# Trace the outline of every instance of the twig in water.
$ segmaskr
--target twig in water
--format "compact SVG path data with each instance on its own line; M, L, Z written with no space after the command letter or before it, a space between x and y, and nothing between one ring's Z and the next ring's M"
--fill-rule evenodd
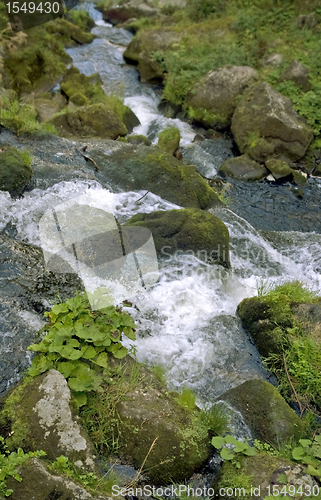
M147 191L142 197L137 200L136 199L136 203L143 199L150 191Z
M86 155L80 150L76 148L76 149L87 161L91 161L94 164L96 171L99 171L99 168L95 161L93 159Z
M283 352L283 358L285 370L287 377L293 391L294 395L299 407L300 411L300 417L302 416L303 410L302 406L297 394L290 377L289 374L285 357L285 355Z

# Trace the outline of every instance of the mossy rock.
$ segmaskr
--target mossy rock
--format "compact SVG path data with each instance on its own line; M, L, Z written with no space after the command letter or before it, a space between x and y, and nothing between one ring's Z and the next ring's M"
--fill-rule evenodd
M180 210L172 210L164 212L160 211L153 212L149 214L141 213L134 216L125 223L125 226L135 226L148 228L152 233L157 253L159 258L179 260L179 254L184 253L191 254L206 262L223 265L226 269L230 267L229 254L229 235L228 230L223 222L217 217L207 212L197 209L182 209Z
M181 136L179 130L175 127L170 127L165 129L159 134L158 139L158 145L157 143L158 148L167 153L172 154L178 149Z
M202 418L202 412L193 404L187 408L179 404L178 393L169 392L164 385L151 370L135 362L127 356L123 361L114 360L114 366L120 366L123 373L130 373L129 368L134 367L140 369L130 390L127 389L124 395L120 400L116 400L116 413L119 419L119 445L117 453L123 461L132 463L136 468L140 468L144 463L143 469L151 482L148 484L166 485L172 482L184 482L209 459L213 450L210 444L207 424Z
M286 177L291 176L293 171L287 162L281 160L275 159L270 159L265 162L266 166L276 180Z
M78 106L85 106L90 104L90 102L84 95L79 92L74 94L69 98L69 102L71 102Z
M15 147L3 145L0 150L0 190L4 191L8 191L13 195L20 195L29 183L32 177L32 170L29 162L26 161L26 156L22 154Z
M165 66L162 57L155 58L155 54L159 54L163 51L170 50L173 46L181 41L183 34L177 30L169 28L156 28L154 29L143 30L137 34L129 44L123 55L124 58L127 63L138 64L138 68L142 82L155 81L162 81L164 77Z
M31 458L21 466L17 468L22 480L21 482L10 476L7 480L7 487L12 489L13 493L10 496L11 500L49 500L53 499L66 500L109 500L110 496L95 493L94 496L83 487L76 483L66 476L61 475L56 471L49 471L44 461L35 458Z
M227 66L210 71L197 82L188 93L186 97L186 105L195 109L201 109L207 112L202 118L200 115L200 122L207 127L213 127L221 129L228 128L231 123L231 119L237 103L237 98L242 95L246 87L258 80L258 74L253 68L246 66L237 66L227 65ZM212 120L205 117L210 115L214 116Z
M294 485L296 492L301 484L304 490L306 485L312 487L316 483L312 476L307 475L303 467L289 460L282 457L272 456L263 452L259 452L255 456L251 457L244 456L239 458L241 466L237 469L230 461L225 461L219 474L215 479L212 485L218 493L218 498L226 498L227 488L232 488L231 494L227 496L233 500L241 498L248 499L255 497L262 499L266 498L273 490L273 486L280 490L285 486L287 491L291 491L288 486Z
M291 312L284 309L283 314L274 310L273 305L263 298L257 297L243 299L237 308L237 313L240 317L243 325L250 334L256 346L263 357L267 357L273 354L281 354L283 351L283 345L286 339L283 328L291 328L293 325L293 318Z
M257 181L262 179L268 175L268 171L264 166L257 162L251 159L247 153L238 157L232 158L224 162L219 169L218 173L225 177L229 177L240 180L245 181Z
M70 102L78 106L83 106L103 104L109 108L121 121L126 128L127 132L130 134L134 127L140 124L140 121L130 108L124 105L121 100L114 96L110 96L106 95L103 89L101 80L98 74L94 74L90 76L80 73L78 69L72 66L65 74L60 86L62 94L65 95ZM120 131L116 136L120 135L124 135L124 131Z
M83 10L70 10L66 15L66 20L76 25L81 29L86 32L90 32L96 25L94 20L92 19L87 11Z
M197 172L194 165L184 165L171 155L154 148L141 145L122 144L118 142L108 146L108 154L103 153L99 150L94 150L90 152L91 157L97 164L100 170L96 175L99 181L127 191L144 189L156 194L169 201L181 206L205 209L214 206L223 206L217 194Z
M81 94L87 98L91 103L103 102L106 97L106 95L102 87L101 81L98 75L94 74L90 76L87 76L79 71L77 67L71 66L67 71L64 76L60 84L60 88L62 92L67 98L67 99L71 99L73 95L77 94Z
M62 454L66 456L72 461L81 461L84 469L95 471L97 467L93 459L93 449L86 432L79 424L76 410L72 404L70 390L64 377L55 369L33 378L27 376L11 393L6 395L1 401L0 422L1 435L5 438L6 444L11 451L21 447L25 451L42 450L46 452L49 459L54 460Z
M231 129L238 147L242 153L248 153L254 161L264 162L268 159L280 156L296 161L303 157L314 137L313 132L302 117L294 111L292 103L289 99L273 89L265 82L260 82L246 89L233 114Z
M151 144L151 142L146 136L142 135L129 135L131 136L127 136L127 142L131 144L137 144L135 145L142 144L148 146L152 145Z
M221 395L219 399L225 401L242 414L243 419L250 429L253 438L277 446L285 444L291 439L297 439L302 438L306 430L303 422L290 407L279 393L276 387L269 383L263 380L256 379L250 380L232 389Z
M147 0L145 2L142 0L130 0L132 1L121 2L116 6L111 3L107 2L100 2L101 7L100 8L103 14L103 19L111 24L116 25L126 22L126 21L134 18L136 19L156 16L159 12L154 3Z
M54 23L50 23L48 27L47 26L47 31L57 37L67 48L90 43L97 37L90 33L85 32L79 27L74 24L69 22L65 19L56 19Z
M124 124L114 111L104 104L92 104L94 105L80 107L74 111L68 112L65 113L52 118L51 122L56 128L59 134L64 137L97 137L109 139L117 139L117 137L126 135L127 130Z

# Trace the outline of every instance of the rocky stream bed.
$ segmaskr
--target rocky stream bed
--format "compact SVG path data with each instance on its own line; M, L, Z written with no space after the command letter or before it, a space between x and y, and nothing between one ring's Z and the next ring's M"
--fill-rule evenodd
M154 237L159 263L159 278L154 285L133 297L125 307L138 325L135 341L123 340L126 347L134 346L137 360L151 368L159 364L165 371L168 390L180 392L184 388L193 389L200 408L210 408L223 398L230 409L230 427L235 437L267 439L276 445L294 435L301 425L299 419L275 390L276 379L263 365L250 324L246 332L236 311L241 300L258 295L260 288L298 280L320 294L321 286L320 238L321 228L320 201L321 181L312 175L300 186L290 181L279 183L265 179L251 183L225 176L218 170L226 160L232 160L237 154L235 143L227 133L218 132L210 138L205 138L205 129L189 124L183 117L167 118L162 110L159 86L139 81L137 69L125 63L122 55L132 38L132 32L106 24L91 4L82 4L97 23L92 32L98 37L91 43L68 49L74 66L87 76L98 72L105 90L122 92L125 104L138 116L140 123L133 128L132 134L147 136L152 145L123 143L119 140L48 136L38 139L17 135L2 127L0 133L0 145L13 146L21 151L27 148L32 157L32 178L21 196L12 196L6 191L0 191L0 395L4 395L15 386L31 363L32 355L26 348L37 339L37 332L45 323L43 313L51 308L58 296L63 301L85 287L81 278L72 273L58 274L47 269L44 261L38 225L45 212L84 194L96 209L105 210L107 197L113 192L114 214L120 224L143 225L150 228ZM173 477L175 481L188 479L194 470L207 463L201 474L193 476L191 485L211 485L216 476L219 459L199 437L196 448L186 450L186 464L171 476L166 467L151 475L154 484L168 484ZM180 413L174 403L166 400L167 392L153 379L153 390L141 385L131 396L132 408L123 406L119 411L142 429L146 419L157 421L155 406L158 397L164 398L168 414ZM39 409L54 386L65 406L60 411L66 414L70 396L63 377L57 372L50 372L30 388L34 407ZM143 438L147 440L139 454L140 441L130 445L128 455L114 467L127 467L125 482L141 464L150 445L150 436L167 426L162 422ZM156 144L159 133L171 125L180 130L181 161L166 152L160 159ZM38 499L93 498L89 495L50 477L42 481L48 485ZM85 453L86 445L76 450L80 437L76 437L71 447L59 445L57 451L97 472L97 467ZM34 478L49 475L35 457L26 472L28 488ZM257 466L261 470L272 471L292 466L275 457L273 464ZM35 449L53 448L42 436L34 440ZM216 250L214 262L204 259L198 250ZM226 205L211 188L221 187L224 182ZM13 493L12 499L34 498L26 486L25 493ZM52 428L47 415L37 416L44 427ZM112 291L116 304L123 301L116 285ZM266 399L279 408L272 416L271 407L264 408ZM150 390L150 407L139 398ZM140 418L132 415L146 404ZM55 488L63 493L59 496L49 496ZM178 432L174 429L170 435L175 442ZM208 227L213 227L211 234L207 236Z

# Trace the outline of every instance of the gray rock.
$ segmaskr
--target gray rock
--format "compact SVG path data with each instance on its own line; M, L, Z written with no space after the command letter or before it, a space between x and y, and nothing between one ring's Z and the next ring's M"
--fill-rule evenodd
M132 18L148 17L155 16L159 13L159 11L152 2L139 0L131 0L130 2L122 1L118 5L107 8L102 8L103 18L105 21L109 22L114 25L117 25L125 22Z
M61 455L67 456L73 462L77 462L82 469L94 472L98 471L92 446L86 432L80 425L71 403L71 393L65 378L57 370L50 370L43 374L25 381L22 386L17 386L9 397L2 400L2 410L0 414L0 421L6 428L11 427L11 433L6 441L9 447L20 448L27 450L41 450L45 451L49 459L54 460Z
M262 179L268 175L268 171L264 166L257 162L251 159L247 153L243 155L238 157L232 158L224 162L220 168L218 172L219 173L224 176L245 181L256 181Z
M46 270L42 252L40 248L15 241L6 234L0 234L0 262L1 288L0 313L1 317L0 328L0 396L16 382L30 365L30 354L26 349L35 339L37 333L44 324L44 318L43 313L48 306L49 302L53 304L58 294L64 299L73 295L83 287L81 280L75 274L54 274Z
M245 91L233 114L231 131L239 148L242 153L248 153L253 160L264 162L271 157L282 156L296 162L303 157L314 136L312 129L306 124L305 120L294 111L291 100L274 90L265 82L261 82L252 86Z
M279 66L283 61L283 56L280 54L276 53L268 56L263 60L263 65Z
M317 27L319 23L319 19L317 14L315 13L317 12L311 12L311 13L303 15L298 16L297 19L297 25L298 29L308 28L309 29L313 29Z
M309 73L307 68L302 64L295 59L291 63L285 70L280 77L280 81L288 81L288 80L292 81L305 92L311 90L311 85L309 79Z
M200 118L200 122L207 126L219 128L227 128L231 123L231 119L237 103L237 99L249 85L254 83L258 78L258 74L253 68L246 66L233 66L227 65L225 67L210 71L198 82L187 95L186 102L187 106L197 109L203 110L214 116L203 115L205 116Z
M72 500L111 500L110 497L103 495L95 495L94 497L86 490L66 477L61 477L55 473L50 473L41 460L35 458L31 458L24 464L17 469L23 481L19 482L10 476L7 481L7 487L13 489L13 494L9 497L13 500L43 500L47 499Z
M263 380L256 379L250 380L220 396L220 400L224 400L241 413L246 423L250 428L253 438L278 446L286 443L289 439L302 437L304 432L304 425L301 420L285 401L274 386Z

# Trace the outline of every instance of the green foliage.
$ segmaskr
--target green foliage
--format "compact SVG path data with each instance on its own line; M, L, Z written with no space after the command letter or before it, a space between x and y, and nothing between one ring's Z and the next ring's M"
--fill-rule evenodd
M16 451L10 453L6 447L4 438L0 435L0 496L9 497L13 493L13 489L8 489L7 486L6 481L8 477L12 477L20 483L22 479L17 470L17 467L25 463L29 458L34 457L38 458L47 454L43 451L38 451L26 453L20 448Z
M220 455L223 460L227 460L232 462L238 469L241 465L239 461L239 457L243 455L248 456L255 456L256 452L255 448L250 446L247 442L235 440L237 439L232 436L228 435L224 437L222 436L214 436L211 441L212 445L217 449L221 450Z
M51 322L42 329L48 332L39 344L33 344L27 349L41 353L35 357L29 370L29 375L35 376L52 368L56 369L67 379L68 383L74 394L78 407L86 403L86 392L101 390L101 385L103 381L103 375L102 371L108 369L108 356L112 355L119 360L127 355L127 349L121 345L122 333L132 340L135 340L135 324L130 315L119 307L110 306L96 311L92 311L86 294L79 293L76 297L55 305L50 312L44 314Z
M299 399L307 409L312 408L321 410L321 377L320 373L321 363L321 350L315 339L305 331L304 326L295 318L292 308L292 304L311 303L317 303L320 299L317 294L298 280L273 287L266 282L261 282L258 286L258 294L268 307L270 320L275 326L274 331L282 342L282 350L278 352L272 352L264 360L269 369L276 375L279 383L278 389L287 401L294 401L293 389L289 381L289 377L298 395ZM285 365L287 369L287 375Z
M308 465L308 466L305 472L313 476L320 478L321 476L321 436L317 434L312 441L309 439L301 439L299 442L300 446L295 447L292 451L292 458L302 464Z
M101 393L92 392L88 394L86 406L82 406L80 411L83 422L99 454L107 456L118 451L120 438L120 426L118 414L116 408L117 403L123 399L127 393L134 389L136 385L141 378L139 365L136 363L131 366L124 366L120 364L115 368L111 368L108 379L108 387Z
M229 416L225 408L219 404L214 404L210 409L202 412L202 417L207 427L211 434L217 435L221 435L229 431Z
M179 395L177 399L179 404L185 408L192 409L196 408L195 407L196 399L196 394L190 389L184 387L182 390L181 394Z
M17 99L14 94L8 92L7 94L3 94L0 99L0 104L1 108L0 113L0 122L3 127L10 129L17 133L17 135L24 134L42 135L50 133L55 135L56 129L52 124L40 123L37 120L37 113L33 105ZM30 161L30 155L23 153L28 161Z
M111 493L112 487L115 484L119 484L119 478L116 474L111 471L108 472L108 477L99 477L91 471L86 473L78 467L65 456L62 455L54 461L48 465L49 470L56 472L63 473L74 481L81 484L83 487L92 493L97 492L102 492Z
M66 16L69 21L76 25L84 31L88 31L95 26L95 22L92 19L87 11L83 10L70 10Z

